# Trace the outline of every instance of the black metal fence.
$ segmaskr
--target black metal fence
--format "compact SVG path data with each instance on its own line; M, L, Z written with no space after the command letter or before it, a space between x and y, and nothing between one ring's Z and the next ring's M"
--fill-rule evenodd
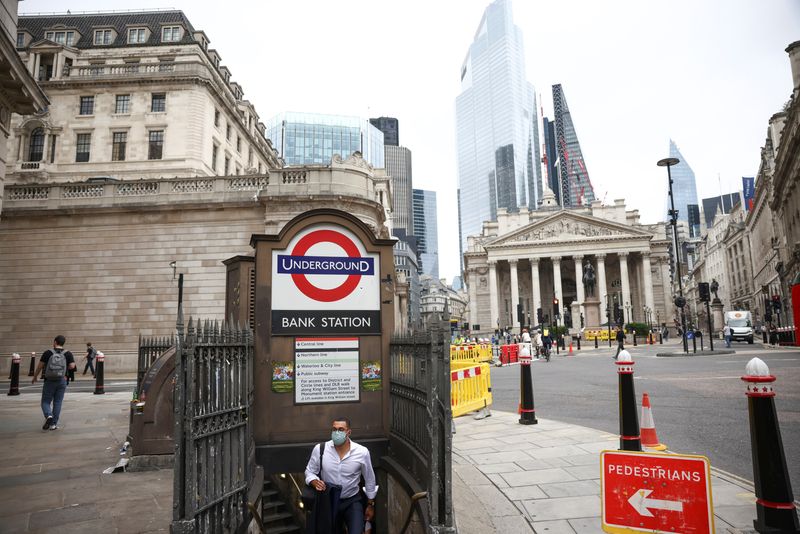
M158 357L166 350L175 345L175 340L174 336L162 337L146 337L139 335L138 354L137 385L137 393L141 391L142 382L147 371Z
M253 440L249 422L253 401L253 338L249 329L224 323L210 322L192 324L191 318L185 333L179 318L176 361L175 410L175 452L172 532L189 533L235 533L248 520L247 501L248 485L255 469Z
M452 417L450 394L449 353L449 326L446 320L433 325L429 332L393 338L390 345L391 385L390 394L392 421L391 419L390 453L428 493L428 508L421 510L422 521L429 524L431 532L454 532L452 507L451 474Z

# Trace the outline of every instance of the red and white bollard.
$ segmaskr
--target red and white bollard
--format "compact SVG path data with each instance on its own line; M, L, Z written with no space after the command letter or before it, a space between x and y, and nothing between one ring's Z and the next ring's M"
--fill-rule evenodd
M12 359L10 377L11 380L8 395L11 396L19 395L19 382L20 364L21 358L19 354L15 352L12 355Z
M96 395L105 393L104 388L104 355L102 352L98 352L96 356L96 367L95 374L96 382L94 394Z
M31 358L29 371L28 376L34 376L36 360L36 354L35 352L31 352Z
M629 451L642 451L633 377L633 368L634 362L629 352L623 349L619 354L616 361L618 376L619 411L620 423L620 450Z
M793 495L774 401L775 393L772 383L777 379L771 374L765 362L758 358L753 358L748 363L742 380L747 383L747 390L753 469L756 499L757 517L754 521L754 527L759 532L800 533L800 528Z
M538 424L535 412L534 401L533 384L531 370L531 362L532 358L531 351L532 347L530 343L525 343L520 345L520 355L519 360L520 364L520 406L519 410L520 414L519 424L526 425Z

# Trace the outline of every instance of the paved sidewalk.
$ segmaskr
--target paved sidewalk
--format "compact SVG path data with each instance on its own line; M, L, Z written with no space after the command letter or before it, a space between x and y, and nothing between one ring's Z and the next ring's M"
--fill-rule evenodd
M494 411L491 417L476 421L469 415L456 419L456 433L453 438L453 498L459 534L516 533L601 533L600 475L599 452L606 449L617 450L619 442L617 435L579 426L541 419L537 425L524 426L518 424L518 414ZM717 533L751 531L756 510L752 486L745 482L715 471L712 465L712 492Z
M0 533L117 533L168 532L172 511L172 470L137 473L101 474L105 468L115 465L120 458L119 449L128 432L128 405L131 395L129 391L102 395L67 390L58 431L41 431L43 420L40 408L41 387L22 390L21 396L0 395L0 449L2 456L0 467Z

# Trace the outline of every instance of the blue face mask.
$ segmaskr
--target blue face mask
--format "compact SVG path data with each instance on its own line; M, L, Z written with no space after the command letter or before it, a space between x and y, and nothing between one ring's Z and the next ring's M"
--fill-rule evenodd
M335 430L331 432L331 438L335 446L339 446L345 443L347 436L346 431Z

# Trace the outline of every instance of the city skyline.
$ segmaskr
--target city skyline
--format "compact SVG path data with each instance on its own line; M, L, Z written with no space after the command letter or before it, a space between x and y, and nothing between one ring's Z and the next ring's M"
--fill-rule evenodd
M667 140L676 138L697 176L698 196L705 198L741 189L741 176L755 176L768 120L788 100L791 77L785 65L785 47L797 38L800 5L787 1L771 3L768 8L742 1L697 4L687 1L644 5L634 2L595 3L571 1L556 4L515 3L515 21L524 33L527 77L540 91L544 110L553 109L546 88L561 82L569 96L570 111L577 117L583 154L590 165L596 196L608 203L621 197L649 223L663 219L663 202L652 203L652 195L666 193L666 175L654 162L666 156ZM213 32L215 45L264 118L286 109L371 117L390 114L404 122L404 144L414 148L415 186L437 191L443 229L457 220L454 109L452 102L459 91L458 71L487 1L470 0L458 4L410 2L401 10L389 9L390 3L357 2L345 11L321 1L249 6L244 22L240 10L220 11L214 3L177 1L170 5L185 11L197 26ZM105 10L109 2L90 0L65 6L62 1L21 2L21 11ZM441 274L451 280L459 266L457 241L440 239ZM268 54L266 68L252 68L258 47L283 42L297 44L294 54ZM570 15L570 39L565 39L554 19ZM142 0L126 8L162 8L158 1ZM296 40L299 24L315 39ZM378 22L391 16L392 28ZM359 60L352 60L352 50L359 50ZM317 53L324 42L326 54ZM381 47L365 46L380 41Z

